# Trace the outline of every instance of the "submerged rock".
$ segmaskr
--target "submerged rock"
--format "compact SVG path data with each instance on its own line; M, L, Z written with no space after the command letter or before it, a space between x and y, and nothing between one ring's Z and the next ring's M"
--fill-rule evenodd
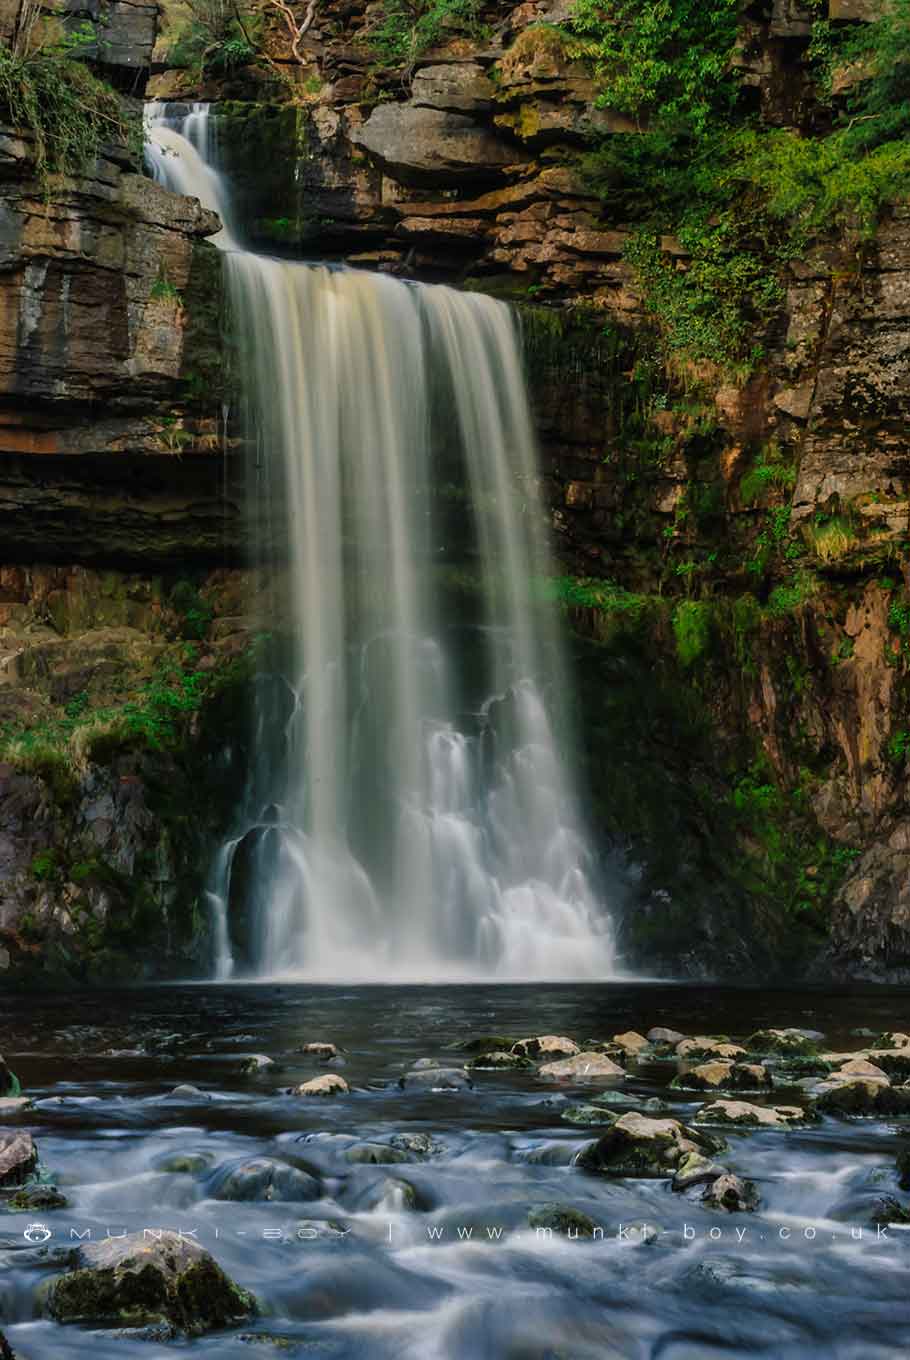
M579 1045L565 1036L545 1035L518 1040L512 1047L512 1052L524 1056L538 1058L547 1058L570 1057L576 1055L580 1052Z
M327 1073L299 1085L294 1089L293 1094L302 1097L330 1097L349 1093L350 1088L345 1080L337 1074Z
M753 1212L758 1208L760 1198L755 1184L728 1172L711 1181L701 1199L707 1206L722 1209L728 1212Z
M571 1206L555 1203L546 1203L531 1207L528 1213L528 1225L539 1234L559 1233L572 1239L593 1238L596 1226L589 1216Z
M684 1154L694 1151L718 1151L723 1142L685 1126L675 1119L656 1119L633 1113L621 1116L597 1142L590 1144L577 1155L576 1164L584 1169L617 1178L654 1178L671 1176Z
M420 1091L446 1091L472 1089L474 1084L464 1069L441 1068L434 1067L427 1069L414 1069L401 1077L398 1084L402 1089Z
M538 1069L537 1076L545 1080L590 1080L624 1078L628 1075L624 1069L605 1054L596 1052L581 1052L570 1058L545 1064Z
M700 1108L695 1117L696 1124L721 1124L743 1126L784 1128L815 1122L817 1118L813 1111L796 1106L759 1106L748 1102L721 1099Z
M203 1100L207 1101L211 1099L210 1095L192 1084L180 1084L162 1098L166 1100L187 1101Z
M476 1054L491 1053L497 1051L512 1051L516 1044L514 1037L499 1035L477 1036L463 1042L457 1043L451 1046L459 1051Z
M52 1280L46 1298L46 1312L58 1322L144 1327L166 1321L176 1331L192 1336L241 1323L255 1311L255 1298L232 1281L205 1249L175 1233L167 1233L159 1240L147 1240L139 1233L82 1246L72 1255L73 1270Z
M646 1037L635 1031L629 1031L613 1036L612 1043L631 1056L636 1055L649 1047L649 1042Z
M38 1153L37 1148L30 1134L26 1132L0 1134L0 1187L20 1186L34 1174L38 1163Z
M421 1159L439 1155L445 1152L445 1145L425 1132L406 1133L394 1134L390 1140L391 1146L399 1149L415 1159Z
M345 1151L345 1159L352 1164L376 1165L405 1163L410 1160L406 1151L389 1145L369 1142L353 1144Z
M4 1335L0 1332L0 1360L17 1360L16 1354L13 1351Z
M415 1211L421 1207L418 1192L412 1183L399 1177L388 1177L369 1190L365 1207L375 1211L394 1213Z
M883 1224L910 1225L910 1204L906 1205L902 1204L892 1196L884 1196L875 1203L870 1217L873 1224Z
M255 1158L216 1172L210 1190L211 1197L217 1200L253 1202L265 1201L284 1202L300 1202L317 1199L322 1195L319 1183L315 1177L284 1162L269 1158Z

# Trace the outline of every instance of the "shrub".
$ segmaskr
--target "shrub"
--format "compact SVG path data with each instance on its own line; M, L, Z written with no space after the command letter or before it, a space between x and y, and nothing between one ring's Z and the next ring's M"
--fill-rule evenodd
M713 612L709 602L686 600L677 605L672 617L672 621L676 642L677 655L682 665L688 668L707 651L711 637Z

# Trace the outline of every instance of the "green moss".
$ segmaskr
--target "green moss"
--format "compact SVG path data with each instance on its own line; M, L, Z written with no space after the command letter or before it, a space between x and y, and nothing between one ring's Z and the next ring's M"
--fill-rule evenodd
M688 668L705 655L710 645L712 634L713 608L709 602L703 601L686 600L677 605L673 613L672 620L678 658L683 666Z

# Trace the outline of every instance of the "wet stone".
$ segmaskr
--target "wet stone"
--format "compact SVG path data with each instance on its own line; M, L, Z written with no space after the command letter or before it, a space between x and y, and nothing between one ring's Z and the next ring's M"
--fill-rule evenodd
M656 1048L674 1048L687 1037L680 1032L666 1027L657 1026L651 1028L645 1036L648 1042Z
M17 1097L20 1093L21 1087L17 1077L10 1069L3 1058L0 1056L0 1097Z
M211 1099L210 1095L192 1084L183 1084L177 1086L173 1090L163 1097L162 1099L180 1101L207 1101Z
M702 1198L706 1206L721 1209L730 1212L752 1212L757 1209L760 1201L757 1189L753 1182L741 1178L731 1173L726 1173L711 1181Z
M31 1185L20 1189L10 1197L7 1208L16 1212L40 1212L44 1213L68 1207L68 1199L52 1185Z
M132 1328L168 1323L178 1332L192 1336L245 1321L255 1310L255 1301L249 1293L235 1285L206 1250L174 1233L166 1233L161 1240L150 1241L137 1234L80 1246L72 1255L72 1271L51 1281L46 1298L46 1311L60 1323L105 1323Z
M350 1146L345 1153L345 1159L352 1164L376 1165L405 1163L411 1159L405 1151L385 1144L365 1142Z
M326 1098L349 1093L349 1089L347 1082L337 1074L326 1074L310 1080L294 1088L293 1094L302 1097L319 1097Z
M522 1056L537 1058L547 1058L572 1057L580 1052L579 1045L566 1036L545 1035L518 1040L513 1046L512 1051Z
M333 1043L325 1041L311 1041L301 1046L300 1053L313 1058L321 1062L329 1062L341 1057L341 1050Z
M242 1060L240 1069L243 1074L250 1075L254 1075L265 1071L276 1066L274 1060L263 1054L254 1054L246 1057Z
M785 1128L815 1122L817 1117L812 1111L796 1106L760 1106L749 1102L721 1099L700 1108L695 1117L695 1123L778 1128Z
M0 1123L14 1118L35 1107L34 1103L30 1097L12 1097L0 1098Z
M725 1174L725 1168L698 1152L688 1152L681 1159L673 1175L672 1187L674 1191L681 1192L694 1186L709 1183Z
M785 1029L769 1029L757 1031L747 1039L746 1044L749 1051L767 1054L776 1054L784 1056L811 1056L817 1052L821 1035L815 1031L808 1031L792 1028Z
M255 1158L215 1173L209 1193L216 1200L255 1202L301 1202L320 1198L321 1190L318 1180L313 1176L286 1163L271 1158Z
M503 1051L491 1051L476 1056L468 1061L467 1066L469 1070L524 1070L533 1068L534 1064L532 1060L520 1054Z
M423 1131L414 1133L401 1133L393 1135L390 1140L391 1146L404 1152L412 1159L422 1159L440 1155L445 1152L445 1145Z
M560 1118L571 1125L585 1126L603 1124L612 1124L619 1116L605 1107L592 1104L580 1104L571 1106L561 1112Z
M621 1116L597 1142L590 1144L577 1155L576 1164L586 1170L617 1178L659 1178L671 1176L684 1153L694 1150L715 1151L721 1146L715 1141L673 1119L655 1119L639 1114L629 1113Z

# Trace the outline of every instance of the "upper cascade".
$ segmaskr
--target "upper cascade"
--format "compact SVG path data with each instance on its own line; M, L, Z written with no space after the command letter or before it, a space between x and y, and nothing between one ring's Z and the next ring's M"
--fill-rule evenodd
M383 275L272 258L244 251L225 179L219 175L207 107L153 106L147 116L147 156L157 180L219 212L224 225L214 242L223 251L250 450L249 491L281 506L294 626L290 656L281 674L260 687L254 719L256 761L234 834L216 858L209 889L215 917L216 975L359 980L599 979L616 973L610 918L592 884L594 874L563 752L568 740L555 737L550 697L565 695L557 619L542 587L551 570L537 485L536 452L515 321L509 308L481 295L399 281ZM439 560L443 533L433 492L444 478L454 485L467 566L478 587L469 620L455 604Z

